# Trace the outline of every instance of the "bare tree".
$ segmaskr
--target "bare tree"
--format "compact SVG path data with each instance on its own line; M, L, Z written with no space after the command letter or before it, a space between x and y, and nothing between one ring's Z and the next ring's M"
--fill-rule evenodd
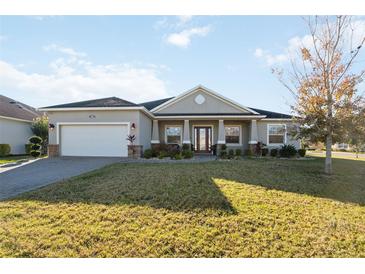
M299 135L308 139L313 142L324 141L326 148L325 173L332 174L332 155L331 151L333 142L344 137L344 117L350 117L363 98L357 91L357 84L362 81L365 71L354 72L353 65L365 41L365 34L354 36L356 29L351 17L343 16L330 16L322 17L316 16L304 19L307 25L310 34L302 45L297 48L296 55L291 54L291 67L286 72L282 69L272 69L284 85L294 96L295 102L292 106L293 112L300 126Z

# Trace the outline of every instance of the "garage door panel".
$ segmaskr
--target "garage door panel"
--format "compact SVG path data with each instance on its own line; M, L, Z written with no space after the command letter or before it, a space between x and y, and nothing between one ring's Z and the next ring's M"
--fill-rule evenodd
M62 156L100 156L121 157L127 156L127 143L126 139L128 132L126 125L63 125L61 128L61 141L60 143Z

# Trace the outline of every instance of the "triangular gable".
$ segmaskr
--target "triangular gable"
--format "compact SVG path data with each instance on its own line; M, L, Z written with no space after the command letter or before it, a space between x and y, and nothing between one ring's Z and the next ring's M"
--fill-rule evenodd
M151 110L152 112L161 114L172 113L170 114L185 113L187 114L192 113L213 113L217 114L221 113L240 114L244 113L247 114L258 114L257 112L249 108L243 106L209 89L202 86L198 86L162 104Z

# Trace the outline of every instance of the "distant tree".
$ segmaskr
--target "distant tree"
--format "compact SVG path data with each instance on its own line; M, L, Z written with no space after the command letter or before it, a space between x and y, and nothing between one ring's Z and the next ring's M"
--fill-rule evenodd
M48 142L48 117L44 115L41 116L36 118L32 123L31 129L34 135L39 136L43 140L41 146L42 144L42 150L44 154L46 153Z
M353 40L356 27L351 21L351 17L343 16L333 16L320 17L316 16L305 19L310 33L308 41L297 48L297 55L291 55L291 69L285 72L281 69L272 69L279 79L292 93L295 99L292 109L299 125L299 135L312 142L324 142L326 147L325 173L332 174L331 148L334 141L341 139L345 136L344 132L343 117L350 117L358 107L363 98L357 91L357 84L362 81L365 71L355 72L353 68L354 61L365 41L364 35Z
M348 117L344 117L344 124L346 128L344 129L345 135L345 139L354 149L356 154L356 158L358 158L358 154L361 150L365 148L365 102L361 104L360 104L358 108L353 110L355 111Z

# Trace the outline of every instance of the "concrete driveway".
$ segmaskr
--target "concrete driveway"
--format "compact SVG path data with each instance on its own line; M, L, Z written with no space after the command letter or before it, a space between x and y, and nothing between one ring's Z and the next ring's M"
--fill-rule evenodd
M103 167L103 166L121 161L121 158L101 157L59 157L61 158L42 159L23 166L8 170L4 172L0 173L0 200L14 196L18 194L65 179L96 169Z

